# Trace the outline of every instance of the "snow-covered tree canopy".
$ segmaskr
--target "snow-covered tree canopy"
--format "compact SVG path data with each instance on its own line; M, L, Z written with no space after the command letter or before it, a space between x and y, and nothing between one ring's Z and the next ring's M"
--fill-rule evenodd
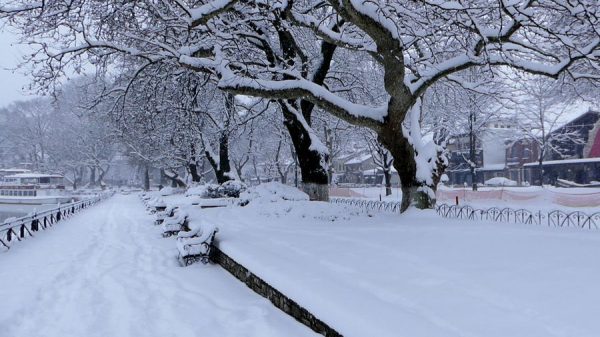
M477 86L461 73L474 66L492 72L499 68L511 67L516 70L555 78L564 74L576 80L600 80L600 40L597 1L503 1L477 0L471 1L341 0L265 1L231 0L196 1L174 0L101 0L89 1L56 0L40 2L10 0L0 7L0 14L21 30L30 42L39 48L29 61L41 66L36 74L40 84L47 85L71 67L78 69L87 61L103 71L111 72L116 65L135 62L138 74L154 64L166 63L211 75L218 87L230 93L257 96L278 101L301 122L304 118L309 129L310 106L314 105L350 123L370 127L392 155L403 185L404 210L415 196L428 207L445 162L435 145L422 139L420 127L421 97L429 87L441 80L447 80L464 87ZM363 77L374 81L355 81L361 74L379 74ZM371 93L382 87L386 93L384 97ZM327 156L326 150L322 149L321 163ZM300 107L304 115L296 113Z

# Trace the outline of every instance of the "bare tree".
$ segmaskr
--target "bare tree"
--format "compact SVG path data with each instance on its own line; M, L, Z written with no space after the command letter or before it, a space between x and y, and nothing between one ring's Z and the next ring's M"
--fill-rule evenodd
M568 91L569 86L563 86L561 81L535 76L529 76L515 82L518 96L515 102L515 109L518 113L516 118L521 136L536 144L538 149L537 160L538 166L539 186L543 185L544 172L543 167L543 161L549 154L554 153L562 157L568 150L560 145L567 143L584 144L583 137L578 131L567 129L558 130L566 121L566 115L577 97Z
M373 160L374 164L382 170L384 177L384 182L386 189L386 196L392 195L391 182L392 174L393 158L387 149L378 140L376 134L369 130L363 130L363 136L370 152Z

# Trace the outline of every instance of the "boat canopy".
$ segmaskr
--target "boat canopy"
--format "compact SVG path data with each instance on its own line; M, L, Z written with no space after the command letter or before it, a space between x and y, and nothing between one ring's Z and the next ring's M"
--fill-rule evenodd
M3 178L3 183L6 184L32 185L62 185L64 182L64 176L60 175L50 174L28 173L20 173L18 174L8 175Z

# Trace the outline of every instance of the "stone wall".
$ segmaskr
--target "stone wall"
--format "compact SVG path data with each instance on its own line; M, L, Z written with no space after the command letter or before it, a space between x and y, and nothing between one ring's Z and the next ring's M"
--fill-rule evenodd
M275 306L301 323L318 333L328 337L339 337L343 336L329 326L293 300L286 296L227 255L220 250L216 244L211 253L211 260L220 265L235 277L244 283L251 289L258 294L270 300Z

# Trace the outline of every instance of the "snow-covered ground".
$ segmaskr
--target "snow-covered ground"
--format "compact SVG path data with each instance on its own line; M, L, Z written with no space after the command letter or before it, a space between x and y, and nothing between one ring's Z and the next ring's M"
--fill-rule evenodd
M8 251L0 253L0 337L7 337L129 337L208 336L223 337L258 336L312 336L312 332L275 308L266 300L254 293L217 266L194 265L186 268L179 267L175 257L176 252L173 240L161 238L157 227L151 225L153 218L145 213L142 205L136 195L116 196L72 217L51 229L15 245Z
M247 206L206 209L190 206L186 207L194 223L209 222L219 226L218 240L221 249L272 285L298 302L345 336L370 336L445 337L462 336L485 337L596 337L600 335L598 308L600 301L600 270L597 259L600 254L600 231L452 220L439 218L433 211L410 211L409 215L383 214L360 215L345 206L303 201L251 203ZM182 202L181 195L165 199Z
M381 187L354 187L350 188L346 187L336 187L330 188L330 195L333 197L341 197L364 198L373 199L380 200L378 199L389 201L400 201L402 196L401 188L397 187L392 187L392 195L388 196L385 195L385 187L379 186Z
M596 259L600 256L600 231L442 219L432 211L411 211L404 215L376 213L366 214L345 206L319 202L302 201L296 194L264 189L262 198L247 192L249 205L204 209L190 204L197 199L181 194L163 197L166 202L180 204L191 217L190 225L214 224L219 226L218 244L223 251L300 304L345 336L444 337L595 337L599 336L600 270ZM273 307L217 266L197 264L183 269L177 265L175 240L161 237L135 195L118 195L0 254L0 320L2 337L64 336L301 336L315 334Z

